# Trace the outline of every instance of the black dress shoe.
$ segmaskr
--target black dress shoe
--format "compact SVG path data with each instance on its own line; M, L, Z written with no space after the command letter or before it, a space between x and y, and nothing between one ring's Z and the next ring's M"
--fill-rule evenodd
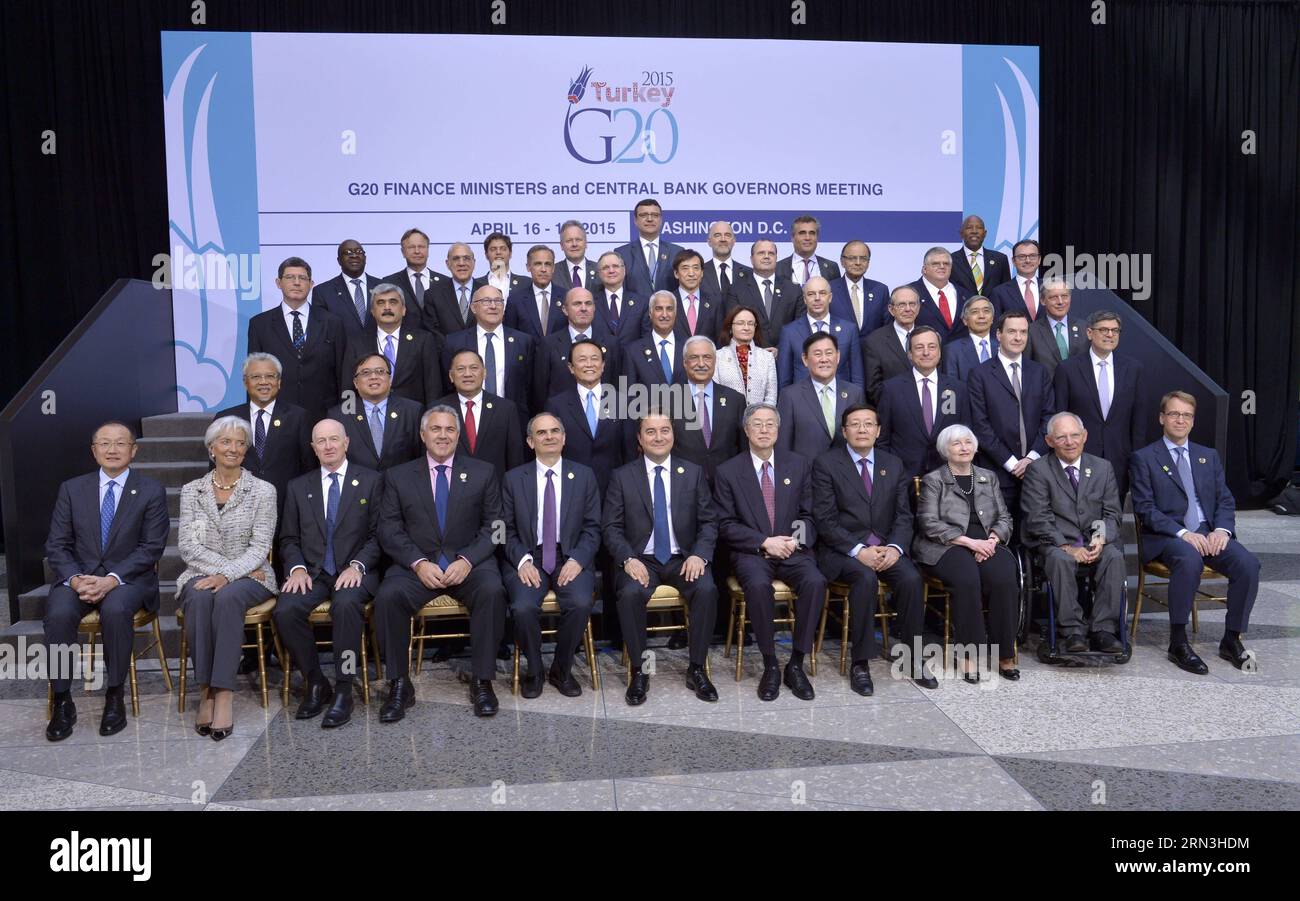
M759 681L757 692L759 699L763 701L774 701L779 695L782 678L781 670L775 666L764 669Z
M1168 658L1182 669L1191 673L1199 675L1204 675L1208 673L1208 667L1196 653L1188 642L1183 642L1168 649Z
M540 696L543 690L545 678L540 669L534 674L531 673L521 679L521 685L520 689L522 697L529 699L534 699Z
M1101 653L1116 654L1123 652L1124 648L1123 644L1116 635L1108 632L1095 632L1090 636L1093 649Z
M581 686L573 676L571 671L562 674L557 668L551 666L547 675L547 681L551 684L563 695L570 698L580 696L582 692Z
M794 695L801 700L808 701L813 700L815 696L814 690L802 668L792 663L788 663L784 669L784 684L789 687Z
M1089 649L1088 641L1084 636L1074 635L1065 639L1064 645L1066 653L1086 653Z
M489 717L496 714L499 706L490 680L476 680L471 689L471 699L473 703L475 715L481 717Z
M399 679L390 681L390 686L388 698L380 710L379 718L381 723L391 723L399 721L404 717L405 710L415 703L415 693L413 685L406 676Z
M127 724L123 689L119 687L115 690L108 690L105 695L105 702L99 732L100 736L111 736L123 730Z
M250 649L245 649L238 666L237 671L237 675L246 675L258 672L258 666L256 652Z
M51 716L45 733L48 740L54 742L60 741L71 735L77 718L75 705L70 695L63 698L56 697L52 703Z
M625 695L626 703L630 706L637 706L644 703L647 696L649 680L648 675L643 672L638 672L632 676Z
M230 726L222 729L214 728L211 730L210 737L215 741L221 741L233 733L234 729L233 721Z
M328 703L332 700L334 692L330 684L323 680L318 682L309 682L302 702L295 714L295 718L299 720L308 720L320 715Z
M1014 667L1010 669L999 668L998 673L1003 678L1012 681L1018 681L1021 675L1019 669Z
M971 671L964 671L962 675L963 681L972 684L978 684L981 679L980 672L976 669Z
M351 687L349 685L346 691L341 687L335 690L332 703L323 718L321 724L321 728L337 728L349 722L353 711L354 702Z
M923 668L913 672L912 681L918 686L930 690L936 690L939 686L938 679Z
M1242 669L1245 663L1253 658L1253 653L1244 648L1240 640L1236 638L1232 639L1225 638L1219 644L1218 653L1219 657L1229 662L1238 669Z
M869 697L874 694L874 686L868 664L854 664L850 671L850 686L852 690L862 696Z
M717 691L709 679L702 666L697 668L693 666L687 670L685 682L686 686L693 691L698 699L708 702L716 702L718 698Z
M686 632L682 631L677 631L671 635L667 643L667 649L678 650L688 647L688 636Z

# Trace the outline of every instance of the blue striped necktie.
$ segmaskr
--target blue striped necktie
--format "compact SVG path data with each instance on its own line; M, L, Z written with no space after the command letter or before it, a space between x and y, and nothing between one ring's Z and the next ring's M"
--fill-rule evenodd
M107 549L108 538L116 508L116 501L114 492L116 485L116 481L110 480L101 506L101 550Z

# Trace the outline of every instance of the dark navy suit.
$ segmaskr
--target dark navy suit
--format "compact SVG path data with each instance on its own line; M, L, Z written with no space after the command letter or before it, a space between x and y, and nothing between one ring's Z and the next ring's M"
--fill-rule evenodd
M778 350L777 366L779 386L783 389L797 381L808 377L808 372L802 361L803 343L812 332L807 315L794 319L782 329ZM840 319L832 315L829 318L829 331L836 339L840 356L837 379L842 379L860 386L864 385L864 373L859 332L850 320Z
M891 320L888 308L890 299L888 286L864 276L860 285L860 295L863 317L862 322L857 322L854 315L847 277L837 278L831 282L832 297L830 311L831 316L855 323L861 335L867 335Z

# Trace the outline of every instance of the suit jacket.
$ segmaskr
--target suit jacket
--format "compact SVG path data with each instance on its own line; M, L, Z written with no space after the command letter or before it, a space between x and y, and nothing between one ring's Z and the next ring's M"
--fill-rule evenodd
M812 332L806 315L793 320L782 329L778 347L777 367L779 386L784 388L799 380L810 377L802 359L803 343ZM836 338L840 355L837 378L859 385L864 385L864 366L861 354L860 335L851 320L838 319L832 315L829 319L831 332Z
M601 499L594 473L584 465L565 459L558 466L558 476L563 480L560 489L557 538L559 546L559 557L573 559L585 569L591 569L601 542ZM542 540L537 531L541 500L538 495L537 464L535 459L509 471L502 484L502 508L506 534L505 557L507 565L517 569L524 556L533 554L535 566L541 571L542 560L537 552Z
M1091 542L1095 522L1104 523L1104 541L1119 542L1122 506L1113 468L1105 459L1084 452L1077 463L1079 487L1076 493L1058 457L1053 453L1035 460L1026 471L1020 495L1021 527L1024 543L1031 547L1058 547L1069 544L1087 545Z
M963 382L967 381L972 370L982 363L969 333L964 334L944 344L942 348L941 367L944 374ZM991 330L988 336L990 358L996 356L999 346L995 335Z
M278 400L303 408L312 424L322 418L326 410L339 401L338 389L345 347L344 329L341 320L326 310L317 308L310 311L301 352L294 350L291 334L282 315L281 304L249 319L247 353L264 352L274 355L280 362L283 370Z
M744 394L713 381L711 444L705 447L703 429L698 427L698 411L693 417L673 417L674 444L672 455L704 467L708 481L712 485L717 467L749 447L741 423L747 403Z
M311 431L317 420L310 420L306 411L283 400L281 395L275 402L272 414L266 423L266 442L264 456L259 459L253 446L247 449L243 465L254 476L270 483L275 487L277 495L277 512L283 509L288 483L294 478L318 465L311 447ZM245 403L220 411L213 416L214 420L229 416L235 416L250 423L250 429L255 430L255 424L250 421L250 405Z
M544 399L572 388L576 389L576 380L569 368L569 360L572 343L569 327L567 321L565 326L546 336L541 343L542 351L538 366L537 387L541 389L544 395L538 406L538 410L544 403ZM623 348L609 333L603 321L598 316L586 331L587 336L597 342L604 352L605 365L602 381L608 384L617 384Z
M382 282L378 279L367 274L363 278L366 310L364 317L358 317L352 293L352 284L341 273L331 279L313 287L312 297L313 307L325 309L339 318L343 325L346 338L375 323L370 312L370 290Z
M1022 409L1027 443L1026 453L1036 451L1041 457L1050 453L1045 440L1047 424L1056 411L1054 393L1048 371L1022 354L1021 384L1023 389L1019 406L1000 357L995 356L972 372L967 385L970 394L971 426L979 444L979 458L991 469L995 471L1002 486L1009 487L1016 483L1016 478L1004 469L1005 462L1012 456L1019 458L1019 419Z
M611 407L603 416L601 410L596 411L598 416L596 436L591 435L586 417L586 412L576 387L551 396L546 402L545 410L560 419L565 431L564 457L592 469L597 480L600 496L604 497L611 473L626 461L626 446L635 444L635 436L628 436L632 420L615 418L616 408Z
M332 542L336 571L327 575L334 576L354 560L364 567L362 586L373 596L380 584L379 564L381 555L377 532L383 496L384 475L349 462L345 475L340 481L340 496ZM320 468L294 479L290 484L279 539L280 554L286 575L295 567L303 565L313 582L325 576L323 566L326 555L325 496L323 492Z
M979 294L988 298L990 292L1013 278L1014 272L1007 257L1004 253L990 249L986 246L982 248L984 263L982 269L983 283L982 287L976 285L969 259L969 250L964 246L951 252L952 260L951 281L965 288L970 295Z
M642 555L653 534L654 522L653 501L644 457L638 456L612 473L605 500L602 527L604 542L615 566L621 568L628 559ZM697 556L707 562L713 559L718 529L710 490L702 468L673 454L669 461L670 517L673 532L676 537L683 557Z
M148 590L146 608L158 610L157 575L155 568L167 544L170 523L164 486L159 482L135 471L128 472L125 483L119 482L115 490L116 508L106 544L102 546L98 470L67 480L59 486L44 552L57 584L79 575L105 576L112 571L124 584L138 585Z
M830 312L832 316L856 323L860 334L866 335L893 320L887 309L890 301L888 286L880 282L864 277L860 286L863 315L862 323L855 319L847 278L841 277L831 281L832 298Z
M868 334L863 341L863 350L865 377L865 395L872 404L878 402L884 381L909 371L911 367L910 360L905 352L892 321Z
M812 554L817 535L812 502L812 461L793 453L774 453L772 472L775 495L775 527L769 519L751 454L747 450L718 466L714 482L714 497L721 539L733 552L759 555L762 543L769 537L790 535L799 538L800 553Z
M538 340L534 336L503 325L498 326L497 333L503 337L493 342L505 347L504 369L506 382L504 396L517 406L521 416L526 417L539 409L546 393L541 379L545 371L538 347ZM455 354L463 350L478 350L477 325L447 336L443 358L448 370ZM496 352L503 353L499 345Z
M475 408L476 432L476 452L470 451L458 394L454 392L440 399L437 404L444 404L457 410L460 429L457 456L473 457L493 465L499 480L510 469L522 464L528 456L523 434L523 428L518 407L509 399L481 391Z
M619 309L619 320L616 328L611 319L606 288L602 285L592 291L596 307L596 319L603 323L607 332L622 346L643 336L647 316L644 312L647 308L646 299L621 289L618 293Z
M1184 528L1184 516L1189 502L1173 459L1162 438L1136 451L1129 462L1134 514L1140 518L1143 531L1143 564L1162 554L1169 542L1178 540L1178 532ZM1204 519L1211 529L1225 529L1235 537L1235 500L1227 488L1222 462L1214 449L1188 441L1186 445L1195 489Z
M889 453L876 449L872 494L868 496L859 471L845 446L827 451L814 461L812 475L814 516L819 536L818 553L819 563L825 571L829 559L847 557L855 546L866 542L870 533L877 534L882 545L895 545L906 554L912 538L913 520L908 494L911 490L911 481L904 473L901 461Z
M1047 369L1052 376L1062 360L1054 334L1052 321L1049 315L1042 315L1029 326L1029 345L1025 354ZM1086 336L1085 325L1080 316L1069 316L1066 323L1069 336L1067 344L1069 357L1086 353L1090 345Z
M250 476L241 477L223 508L217 509L211 478L206 475L183 485L179 508L178 546L186 568L176 579L178 596L185 584L194 578L220 574L232 582L245 577L253 578L274 594L279 589L269 560L277 525L276 492L272 484Z
M659 350L656 334L652 330L648 335L627 344L624 351L623 363L619 371L630 383L648 385L667 384L659 358ZM683 340L680 336L676 336L673 343L673 373L672 384L686 384L686 379L682 358Z
M672 271L673 261L678 253L685 249L680 245L664 240L661 232L658 242L659 259L653 279L647 266L639 233L632 241L614 249L623 259L626 273L624 286L636 296L647 299L657 290L676 291L677 283Z
M496 547L492 539L502 509L499 477L491 465L458 451L453 459L444 528L440 528L427 455L392 468L385 474L383 499L378 527L380 547L395 565L408 569L422 558L437 564L442 555L450 562L464 556L473 567L494 559Z
M426 265L427 282L424 286L425 292L425 306L421 306L417 299L413 284L404 267L399 271L385 277L382 281L400 286L405 293L406 311L403 321L403 329L412 330L422 328L429 330L428 326L434 322L432 318L426 318L425 312L429 299L429 291L437 286L452 281L448 275L437 272Z
M702 288L710 293L715 294L725 299L731 292L722 289L714 260L711 258L705 261L703 268L704 274ZM752 268L743 264L736 262L734 257L727 261L727 271L728 281L733 287L738 279L750 279L754 276Z
M696 304L697 316L696 329L692 332L689 327L686 312L686 302L679 290L674 290L677 300L677 314L674 329L681 340L697 335L709 337L716 345L726 311L726 306L723 296L708 292L701 286L696 292ZM643 313L642 336L652 331L649 315L649 304Z
M403 398L390 393L386 410L382 455L377 455L373 439L365 414L364 402L358 398L354 414L343 413L341 404L329 410L329 417L341 422L349 441L347 456L350 463L369 470L384 471L396 465L407 462L424 453L424 444L419 432L419 424L425 407L407 398Z
M727 305L728 310L735 306L747 306L758 314L759 326L767 346L778 347L783 328L792 321L806 315L806 309L799 286L788 280L772 275L772 308L770 316L764 306L762 295L762 278L751 271L747 275L734 281ZM836 315L832 309L832 316Z
M550 301L548 322L544 335L539 316L534 284L531 280L520 287L513 290L507 302L503 324L531 336L540 341L548 334L565 326L567 321L563 311L564 290L552 282L547 288Z
M1129 459L1134 449L1144 445L1151 408L1146 401L1142 364L1138 360L1112 353L1109 377L1111 392L1111 404L1107 416L1103 419L1091 355L1087 350L1064 361L1057 367L1054 377L1055 404L1058 411L1067 411L1079 416L1088 434L1085 453L1105 458L1113 468L1121 500L1127 490Z
M864 396L861 388L850 382L836 380L835 415L836 426L832 434L827 432L818 393L810 378L805 378L780 391L777 404L780 421L777 450L783 453L793 452L811 461L816 459L832 448L844 447L845 443L839 423L844 410L853 405L863 403Z
M995 318L1005 312L1016 311L1029 314L1019 283L1017 274L1013 271L1008 276L1007 280L989 292L985 292L985 296L993 303ZM1031 323L1041 316L1043 308L1041 302L1041 278L1035 277L1035 296L1037 300L1035 311L1035 318L1031 318Z
M934 328L939 332L941 344L966 333L965 327L961 320L961 314L966 302L972 295L964 286L952 281L945 287L945 294L952 304L954 292L956 296L956 307L951 311L953 323L950 329L945 322L936 302L932 300L923 278L909 284L918 294L921 301L919 314L915 322L916 326L926 325Z
M929 432L925 431L922 411L913 372L909 370L888 380L883 384L877 408L881 434L876 446L901 458L908 477L923 475L945 463L936 450L936 440L941 431L951 424L970 424L970 406L965 385L936 371L931 376L933 427ZM945 411L951 405L952 412Z
M421 327L437 336L439 349L445 347L445 341L448 336L476 324L472 313L467 306L466 316L462 317L460 310L459 290L453 278L441 276L426 289L425 302L420 319ZM473 293L477 288L473 279L466 296L472 301Z
M969 503L965 494L960 491L950 470L946 465L927 474L922 480L916 515L916 536L912 544L912 555L918 563L931 567L950 549L952 540L966 533L969 525ZM996 533L1003 546L1010 540L1013 522L994 472L973 465L973 495L977 516L982 526L990 533Z
M560 286L562 300L566 293L574 287L572 276L573 263L562 255L556 262L553 284ZM601 286L595 261L586 258L579 264L582 278L577 286L585 288L594 293L595 289Z
M426 406L444 393L444 373L448 370L440 356L436 337L423 330L410 330L402 328L396 346L396 365L392 375L391 392ZM361 359L379 352L378 326L373 324L347 338L340 380L340 392L355 391L353 376L357 364Z
M798 285L802 286L803 267L801 262L798 270L797 278L794 265L795 257L793 254L778 261L775 271L778 277L782 277ZM820 276L830 281L840 277L841 273L837 264L833 260L815 254Z

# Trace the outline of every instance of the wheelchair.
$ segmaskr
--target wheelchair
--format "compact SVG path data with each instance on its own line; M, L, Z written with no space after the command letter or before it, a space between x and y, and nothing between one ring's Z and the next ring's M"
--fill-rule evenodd
M1127 622L1127 581L1121 592L1121 603L1119 615L1120 631L1119 637L1123 644L1123 650L1118 653L1107 653L1093 650L1070 654L1059 646L1056 625L1056 606L1053 588L1033 550L1016 541L1015 550L1019 564L1021 595L1020 643L1027 646L1032 636L1037 640L1036 656L1039 661L1048 665L1080 668L1127 664L1133 654ZM1095 585L1092 573L1078 573L1077 577L1079 585L1079 601L1086 617L1091 611ZM1039 613L1035 619L1036 601L1038 607L1045 607L1045 618Z

